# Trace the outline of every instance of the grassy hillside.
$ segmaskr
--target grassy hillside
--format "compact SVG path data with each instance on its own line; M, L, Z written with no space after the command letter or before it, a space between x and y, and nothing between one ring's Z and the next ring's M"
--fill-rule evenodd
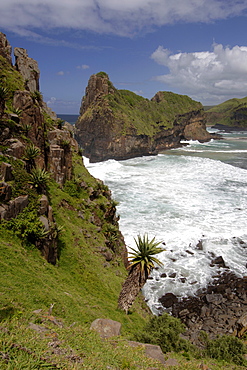
M134 339L135 333L141 332L150 315L141 297L136 301L128 315L117 310L117 300L126 272L121 257L116 254L111 261L107 261L102 253L104 249L106 236L114 235L114 231L102 217L104 208L109 204L109 199L105 198L99 190L108 190L105 186L90 175L82 164L80 156L74 154L74 178L84 182L84 189L77 188L75 180L67 182L62 190L53 180L49 182L48 190L50 202L53 208L56 220L59 226L63 226L63 231L59 238L60 259L55 266L47 262L36 248L23 237L18 237L8 226L8 222L0 223L0 368L4 370L43 369L96 369L101 370L106 369L123 370L152 369L161 370L164 366L145 355L142 347L130 348L126 339ZM203 358L185 350L179 353L170 353L166 355L167 359L172 357L176 362L174 369L195 370L203 366L215 369L242 370L246 367L235 365L222 361ZM89 329L92 321L97 318L108 318L122 322L122 336L102 342L99 335ZM99 228L91 219L96 217L104 223ZM91 197L95 190L99 195Z
M141 295L133 305L128 315L117 309L117 300L123 282L127 275L123 260L123 241L114 217L116 203L111 199L109 189L101 182L90 175L84 166L78 149L73 140L63 140L63 136L55 148L72 155L73 162L71 176L63 183L58 184L52 178L50 151L49 130L58 135L62 135L62 130L57 130L58 122L51 119L41 110L42 97L39 92L33 99L33 104L44 117L37 129L37 144L46 164L47 185L43 184L42 191L47 195L55 220L49 231L49 236L56 241L58 233L58 259L55 264L48 263L39 250L47 235L40 219L40 200L41 194L33 177L34 171L28 170L27 150L32 141L29 135L35 128L36 116L28 129L24 130L20 123L10 120L8 114L12 109L12 98L15 90L23 89L23 79L13 68L0 58L1 76L9 94L7 98L0 97L3 108L0 124L5 130L5 135L0 130L0 166L3 162L11 165L13 177L0 185L0 207L8 207L16 197L28 195L29 203L24 210L7 221L1 219L0 226L0 370L62 369L123 370L154 369L161 370L164 366L146 356L142 347L132 348L127 344L127 339L133 339L136 332L140 332L150 317L150 313ZM117 94L117 98L105 97L116 111L121 103L130 114L128 122L133 122L138 126L139 122L145 119L145 115L154 115L155 119L160 120L157 111L162 108L166 113L166 105L174 106L172 115L177 111L176 105L181 103L185 110L192 104L187 97L179 98L174 94L165 94L163 103L146 102L147 108L138 113L135 109L144 99L126 91ZM122 324L121 336L105 341L101 340L98 334L90 330L90 323L97 318L106 318L118 321ZM191 353L167 354L177 359L176 369L195 370L201 367L202 358L194 359ZM231 370L244 368L215 360L203 359L203 364L216 370L223 368ZM25 153L17 158L8 154L10 146L17 140L25 147ZM164 124L169 126L171 117L167 112ZM7 199L3 189L11 188L11 194ZM163 123L157 121L157 127Z
M234 98L220 104L206 111L207 120L207 124L212 125L219 124L229 126L233 126L247 128L247 97L240 99Z
M162 129L167 129L172 128L176 116L195 110L202 109L202 105L185 95L181 95L170 92L164 92L160 93L161 100L158 102L154 100L148 100L128 90L115 90L114 94L109 94L105 97L116 118L120 121L124 122L124 127L122 133L123 135L132 129L136 129L138 135L146 135L153 136Z

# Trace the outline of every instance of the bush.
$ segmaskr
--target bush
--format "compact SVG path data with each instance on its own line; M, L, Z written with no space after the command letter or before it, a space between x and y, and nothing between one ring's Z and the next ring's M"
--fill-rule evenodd
M232 362L238 365L247 365L247 361L242 356L246 353L246 349L244 344L239 338L226 335L222 336L217 338L213 340L209 340L207 336L205 338L205 355L212 358L226 361L227 363Z
M13 230L17 236L28 241L33 244L38 240L40 240L46 237L48 233L45 230L43 225L39 218L35 209L32 209L32 206L29 206L23 210L20 214L13 218L9 221L4 221L4 226L8 229Z
M189 350L190 343L186 341L181 339L179 335L185 331L185 327L180 320L169 315L165 313L161 316L156 316L152 317L148 323L144 327L142 331L135 334L135 340L141 342L159 345L164 353L171 351Z
M81 190L81 188L79 182L75 180L67 180L65 183L63 190L67 193L72 197L80 198L82 188Z

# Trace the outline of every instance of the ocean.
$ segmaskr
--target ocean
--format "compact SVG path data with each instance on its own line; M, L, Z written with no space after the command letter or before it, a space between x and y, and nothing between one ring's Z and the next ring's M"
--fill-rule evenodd
M84 157L84 163L92 175L104 181L110 187L114 199L119 202L117 209L120 218L119 225L127 246L135 247L134 237L147 233L150 238L155 237L157 241L163 242L166 250L159 255L164 267L153 270L151 277L144 286L143 293L152 311L158 314L160 305L159 299L162 295L171 292L179 297L191 296L211 282L218 273L225 270L211 263L217 257L222 256L227 267L239 276L247 275L247 143L247 132L223 133L223 139L202 144L196 141L186 143L187 145L181 148L167 151L156 156L141 157L120 161L111 160L92 164Z
M68 122L73 125L75 124L79 116L80 115L66 114L57 114L57 117L63 120Z

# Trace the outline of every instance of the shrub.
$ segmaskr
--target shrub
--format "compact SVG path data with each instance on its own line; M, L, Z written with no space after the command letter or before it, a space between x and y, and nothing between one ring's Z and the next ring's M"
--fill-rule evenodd
M75 180L67 180L65 183L63 190L67 193L72 197L80 198L82 188L81 190L81 188L79 183Z
M173 317L166 313L161 316L153 316L150 320L144 327L142 331L135 334L135 340L141 342L159 345L164 353L171 351L179 351L183 349L188 351L190 344L186 341L181 339L179 335L185 331L185 327L179 319Z
M231 362L235 363L239 365L247 365L247 361L242 357L246 352L246 348L243 342L239 338L231 336L225 335L219 337L213 340L208 339L207 335L204 336L205 346L205 355L212 358L226 361L227 363Z
M46 237L48 233L46 232L42 223L38 218L37 211L30 206L28 206L16 217L11 219L10 221L5 221L4 223L7 228L14 231L17 236L28 241L28 242L35 243L35 241L40 240Z

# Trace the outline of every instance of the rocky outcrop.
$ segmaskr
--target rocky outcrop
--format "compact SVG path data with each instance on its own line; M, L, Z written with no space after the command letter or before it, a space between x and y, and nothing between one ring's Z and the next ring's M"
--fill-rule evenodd
M14 48L14 53L16 60L15 64L16 68L22 75L25 81L26 85L26 89L31 92L39 91L39 79L40 73L39 69L38 64L35 60L29 57L26 50L22 48Z
M0 207L0 221L3 220L9 220L16 217L20 212L22 212L25 207L27 207L29 201L28 199L28 195L23 195L25 196L20 196L12 200L11 200L6 204L1 204Z
M219 335L233 335L241 338L247 331L247 318L246 314L247 306L247 277L241 278L230 272L225 272L217 278L206 288L201 291L198 291L196 295L192 297L185 298L179 301L174 295L168 303L166 295L160 299L160 302L166 310L171 310L173 316L180 318L182 322L186 325L187 329L184 335L188 339L193 343L200 346L200 335L201 331L205 331L212 340Z
M48 132L49 152L48 159L49 169L53 177L56 182L62 185L64 184L66 180L70 180L72 175L72 149L73 147L76 151L78 148L77 142L72 138L70 132L66 130L56 129Z
M0 33L0 55L5 58L4 59L8 61L9 64L12 64L12 60L11 55L12 50L11 46L8 41L5 34L1 32Z
M209 141L213 136L206 131L206 124L204 112L200 104L191 100L190 98L173 94L174 101L178 100L179 102L174 110L174 102L167 101L164 96L164 92L160 92L156 94L152 101L139 97L122 93L114 88L107 75L101 72L90 77L85 96L83 97L80 112L80 116L76 124L76 139L83 150L83 154L89 158L91 162L95 162L110 159L120 160L145 155L154 155L164 150L176 147L181 146L181 140L191 140ZM138 119L140 111L143 118ZM145 113L147 117L145 122ZM178 114L180 110L182 114Z
M114 89L110 82L109 84L109 79L107 74L103 72L100 73L96 75L92 75L89 80L88 85L86 88L85 96L82 98L82 102L80 110L80 115L83 115L90 106L91 104L96 102L98 101L105 95L114 93Z
M58 235L62 228L57 225L51 205L48 184L48 179L54 179L63 191L74 192L72 196L77 196L81 199L77 209L71 207L66 200L61 200L61 206L77 212L75 216L89 223L91 227L94 223L97 233L101 231L103 243L95 251L100 253L106 266L117 257L121 256L126 264L127 258L127 250L122 236L118 228L118 218L116 214L116 209L109 190L102 182L94 180L88 184L79 176L75 179L72 158L75 153L75 160L80 162L83 170L83 165L77 142L74 138L74 133L70 124L62 126L56 115L45 104L39 91L39 70L37 62L28 57L26 50L17 48L15 52L16 60L16 68L4 61L1 65L6 76L6 88L11 92L8 99L8 112L3 98L3 114L0 113L0 132L1 156L4 156L4 161L0 165L0 220L12 221L6 225L24 239L37 247L48 262L56 264L59 255L58 244ZM0 55L9 58L9 53L11 49L5 37L0 35ZM100 84L96 81L94 88L99 92L109 93L109 84ZM20 82L13 86L12 81L7 79L10 75ZM91 99L96 100L89 94L85 104L90 104ZM88 231L84 230L85 238L91 237ZM71 181L66 189L66 180ZM25 79L26 89L24 90L23 78ZM84 197L79 197L82 192Z

